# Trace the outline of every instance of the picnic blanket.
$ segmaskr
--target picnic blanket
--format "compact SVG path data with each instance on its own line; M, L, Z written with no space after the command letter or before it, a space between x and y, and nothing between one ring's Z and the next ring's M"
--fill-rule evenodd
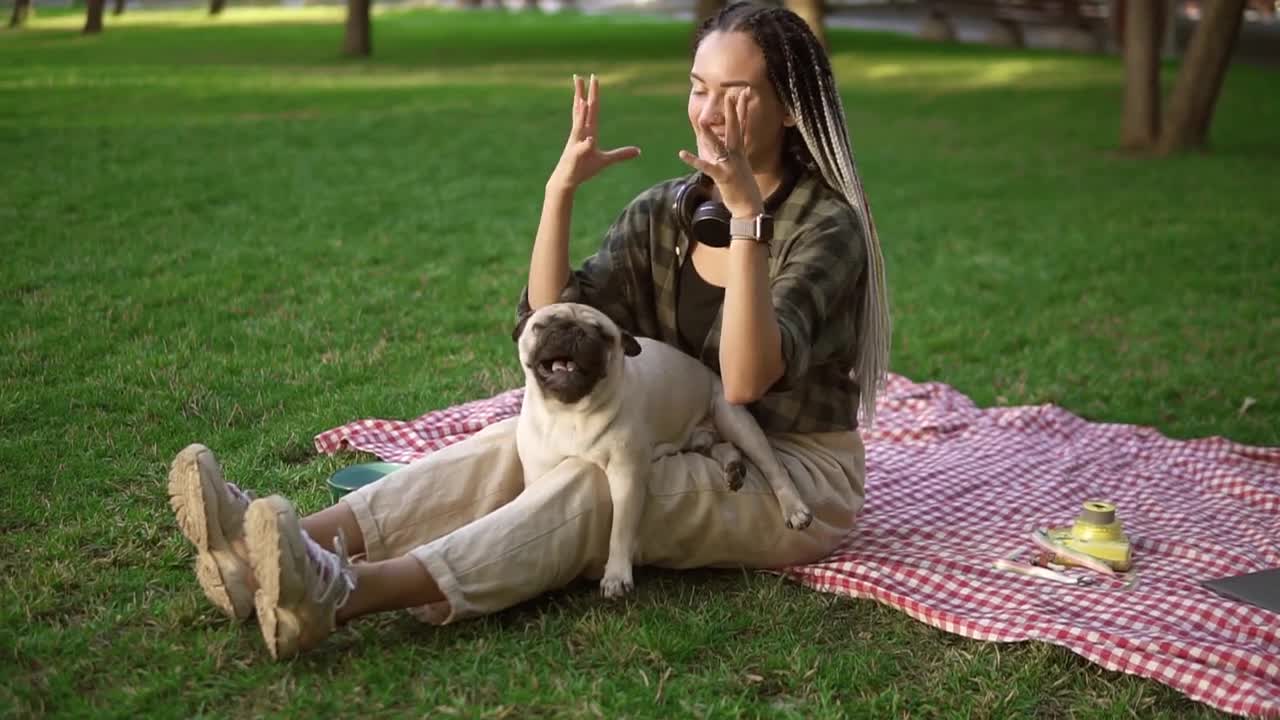
M893 374L879 401L876 425L862 433L867 447L867 500L855 529L837 551L821 562L783 569L785 575L816 590L872 599L893 606L934 627L972 638L995 641L1037 640L1060 645L1106 668L1154 679L1206 704L1230 713L1280 717L1280 614L1218 596L1200 585L1200 581L1280 566L1280 447L1250 447L1218 437L1177 441L1143 426L1088 422L1054 405L980 408L956 390L941 383L917 383ZM1085 588L995 570L992 561L1028 547L1031 528L1069 525L1087 498L1115 502L1133 547L1134 568L1126 580L1108 580ZM489 424L519 413L521 389L403 421L361 420L319 434L314 445L324 454L349 449L368 451L387 461L407 462L466 437Z

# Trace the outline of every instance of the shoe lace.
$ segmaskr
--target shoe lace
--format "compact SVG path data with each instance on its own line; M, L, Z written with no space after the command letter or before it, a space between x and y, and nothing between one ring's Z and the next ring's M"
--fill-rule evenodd
M354 571L350 568L346 545L345 534L340 527L334 541L335 552L331 552L321 546L312 539L305 530L301 531L310 563L317 573L321 583L313 587L313 598L317 603L324 604L332 602L335 609L342 606L355 586Z

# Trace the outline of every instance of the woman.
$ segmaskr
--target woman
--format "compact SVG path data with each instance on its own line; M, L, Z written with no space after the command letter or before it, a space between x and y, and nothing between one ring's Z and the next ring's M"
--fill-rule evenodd
M825 53L801 18L786 10L738 2L701 25L695 45L688 110L699 152L679 154L697 173L658 184L635 198L611 227L600 250L573 273L566 258L573 191L605 167L640 154L634 146L605 152L596 147L599 84L575 78L572 134L549 181L520 312L562 299L592 304L631 332L681 346L720 374L728 400L751 408L815 517L805 531L785 529L768 483L752 470L740 492L727 491L717 461L692 452L657 459L642 522L637 563L669 567L776 567L814 561L828 554L851 528L863 500L864 451L856 430L859 405L868 422L887 367L889 330L883 268L876 235L851 155L842 107ZM430 622L443 623L503 609L584 576L600 576L607 554L611 509L606 479L597 467L570 460L528 485L521 475L512 417L344 497L338 504L299 521L290 502L278 496L254 501L224 479L211 451L195 444L177 455L170 474L171 502L183 533L197 546L197 577L209 598L231 617L246 619L255 609L269 652L281 659L315 646L344 621L372 612L408 608ZM720 201L721 221L693 222L718 206L701 201Z

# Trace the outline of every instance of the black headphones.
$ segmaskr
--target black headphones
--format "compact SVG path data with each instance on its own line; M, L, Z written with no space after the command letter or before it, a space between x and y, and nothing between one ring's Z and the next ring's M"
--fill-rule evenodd
M678 186L673 203L673 212L680 228L690 239L711 247L727 247L730 243L730 225L731 213L722 203L712 200L713 179L704 173L700 172ZM788 162L782 184L764 202L765 213L773 214L790 193L798 180L799 172Z

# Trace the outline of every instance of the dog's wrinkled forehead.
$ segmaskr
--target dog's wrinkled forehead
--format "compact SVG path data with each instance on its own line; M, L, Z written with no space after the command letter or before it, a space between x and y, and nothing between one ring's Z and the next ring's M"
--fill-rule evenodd
M637 356L643 348L630 333L624 331L604 313L590 306L570 303L558 303L545 306L534 312L521 317L512 333L513 340L517 341L518 352L522 360L547 353L573 354L592 346L599 348L606 355L619 346L625 356Z
M528 318L523 333L535 338L547 329L557 327L578 326L599 331L605 336L617 336L616 325L606 314L590 306L572 303L556 303L540 308Z

